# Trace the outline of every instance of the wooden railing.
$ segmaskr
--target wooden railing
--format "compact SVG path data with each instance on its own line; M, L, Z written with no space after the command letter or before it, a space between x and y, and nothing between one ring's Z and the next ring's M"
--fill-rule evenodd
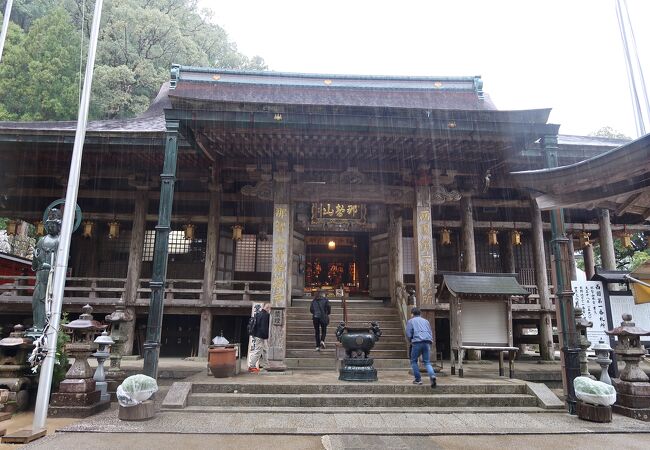
M123 296L126 278L74 277L67 277L64 295L64 301L75 303L79 302L100 303L115 303ZM213 287L210 300L207 304L223 301L247 302L253 300L261 301L268 300L270 295L270 281L228 280L230 281L216 281ZM167 279L165 290L165 303L169 305L184 306L191 306L203 304L203 279ZM9 299L20 302L25 301L31 301L35 280L35 276L0 276L0 299ZM147 305L151 294L150 279L140 279L135 305Z

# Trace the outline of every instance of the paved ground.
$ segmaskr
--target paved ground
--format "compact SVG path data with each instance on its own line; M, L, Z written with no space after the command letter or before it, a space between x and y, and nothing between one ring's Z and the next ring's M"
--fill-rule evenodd
M110 411L79 421L72 419L48 419L49 432L60 430L25 447L30 449L73 448L82 443L85 449L98 447L153 449L211 448L330 449L392 448L399 449L511 449L531 448L650 449L650 424L615 415L612 424L599 424L583 421L564 413L456 413L446 414L394 413L368 414L230 413L205 413L159 412L154 419L144 422L122 422L117 419L117 411L114 405ZM163 358L159 367L169 375L190 375L193 380L206 382L275 383L338 383L336 373L332 371L302 371L279 374L242 374L232 379L216 379L205 374L205 360L191 361ZM476 363L467 365L465 380L452 376L444 376L439 379L441 384L457 384L466 382L499 383L519 383L496 375L496 363ZM537 364L533 362L518 362L516 368L519 374L551 373L559 371L559 364ZM403 371L379 371L380 383L409 383L412 377ZM16 415L7 425L10 431L31 425L31 414ZM136 370L143 365L141 361L124 361L127 368ZM157 401L161 401L167 386L162 386ZM160 384L168 386L172 380L166 380ZM0 449L19 447L6 445Z

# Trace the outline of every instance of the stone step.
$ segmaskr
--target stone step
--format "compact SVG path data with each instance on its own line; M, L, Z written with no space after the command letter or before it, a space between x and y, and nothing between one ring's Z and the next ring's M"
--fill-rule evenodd
M348 321L361 322L365 324L374 321L381 323L387 321L392 322L401 323L399 316L390 314L381 315L375 314L376 315L371 314L367 315L364 314L348 313ZM298 313L289 313L287 317L288 320L302 320L311 322L313 318L310 312L302 312ZM343 321L343 315L334 313L330 315L330 323L337 323Z
M533 407L538 405L535 397L525 394L436 394L431 388L425 389L423 385L422 394L315 394L311 395L293 394L249 394L217 393L191 394L188 399L187 406L256 406L279 407L418 407L424 406L433 407L485 407L498 406Z
M313 327L305 330L300 330L296 328L288 328L291 333L287 335L287 339L304 340L314 339L314 331ZM401 342L405 342L405 340L403 332L391 329L386 331L382 330L382 334L380 338L380 342L383 341L399 340ZM336 342L335 332L328 327L327 334L327 341Z
M160 409L166 412L213 413L288 413L311 414L371 414L404 413L414 413L413 407L386 407L366 408L344 407L313 407L305 408L283 407L264 407L260 406L244 407L202 406L189 406L182 409L168 409L164 407ZM474 406L466 407L437 407L419 406L416 413L431 414L497 414L557 413L559 409L546 409L530 406L506 406L478 407Z
M319 358L330 358L334 360L334 348L326 348L316 352L315 349L287 349L286 354L286 358L314 357ZM376 359L388 358L393 359L407 358L407 351L405 347L401 350L373 350L369 353L371 358Z
M381 341L375 343L375 345L371 351L371 355L375 353L375 351L388 350L401 350L406 351L406 343L402 340L392 341ZM312 336L312 340L294 340L288 339L286 346L287 350L294 350L307 349L311 350L315 348L315 342ZM334 341L328 340L325 342L326 346L325 351L329 347L333 349L335 346Z
M297 323L287 322L287 328L288 332L303 333L312 333L313 335L314 329L313 325L311 322L307 323ZM385 326L380 323L380 327L383 337L383 333L396 334L401 334L403 337L403 330L401 325L389 326ZM330 325L327 327L328 333L334 333L336 329L336 326Z
M291 394L310 395L335 394L342 395L371 394L382 395L386 394L399 395L429 395L433 393L436 395L449 394L481 395L486 394L528 394L525 383L463 384L441 384L433 391L427 385L399 384L365 383L350 382L343 384L269 384L261 382L257 384L245 383L226 383L194 382L191 386L191 394L213 393L232 394L236 391L239 394L273 394L278 395Z
M314 352L312 353L318 356L312 357L288 357L284 360L289 369L311 370L336 370L336 361L333 354L329 355L319 355L320 352ZM374 359L374 367L379 370L397 370L404 371L410 368L410 361L402 356L397 358L388 358Z

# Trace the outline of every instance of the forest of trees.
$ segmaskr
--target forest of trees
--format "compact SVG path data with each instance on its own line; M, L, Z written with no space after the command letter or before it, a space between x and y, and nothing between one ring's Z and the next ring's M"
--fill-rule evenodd
M240 53L222 28L215 24L210 11L198 9L197 0L105 0L103 9L91 101L91 119L99 119L132 117L146 109L164 82L169 79L169 70L172 63L199 66L240 69L266 69L263 59L257 56L250 58ZM91 0L15 0L11 17L11 22L0 67L0 120L75 120L77 111L90 27L95 2Z

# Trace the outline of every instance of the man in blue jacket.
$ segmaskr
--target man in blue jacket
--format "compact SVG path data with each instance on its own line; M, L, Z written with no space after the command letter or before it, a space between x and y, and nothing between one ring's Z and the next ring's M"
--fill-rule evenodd
M411 352L410 357L414 378L413 384L421 385L422 383L418 363L418 359L421 355L431 382L431 387L436 388L436 376L430 361L430 347L433 342L433 333L429 321L421 317L421 313L419 308L413 307L411 311L412 317L407 323L406 332L407 337L411 343Z

